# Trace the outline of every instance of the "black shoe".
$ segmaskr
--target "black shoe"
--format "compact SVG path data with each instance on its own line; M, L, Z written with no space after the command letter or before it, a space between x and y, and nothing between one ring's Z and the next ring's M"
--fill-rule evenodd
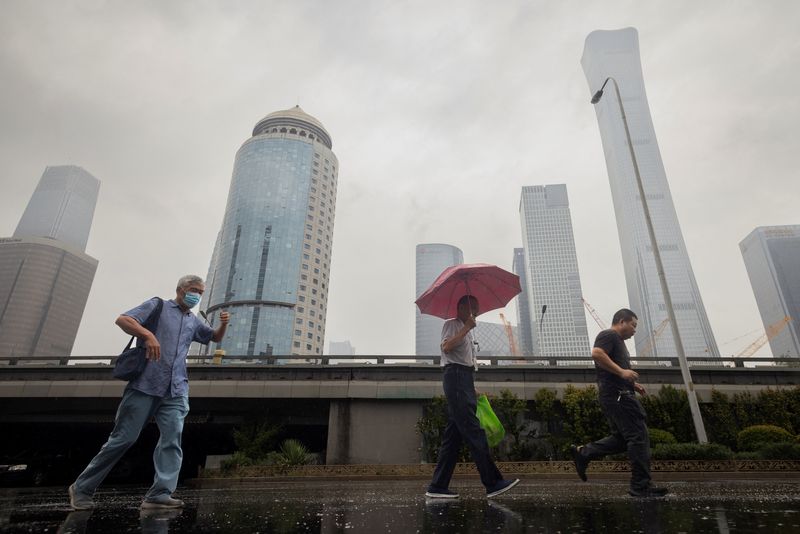
M629 491L629 495L634 497L641 498L645 498L662 497L668 494L669 492L668 488L662 487L649 486L644 489L635 489L631 488Z
M571 445L570 449L571 451L576 471L580 479L585 482L587 481L587 477L586 472L589 462L586 458L581 455L579 449L576 445Z

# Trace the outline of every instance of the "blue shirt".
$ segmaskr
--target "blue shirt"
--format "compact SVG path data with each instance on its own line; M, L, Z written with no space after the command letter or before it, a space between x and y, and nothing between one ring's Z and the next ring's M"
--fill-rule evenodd
M155 334L161 349L160 359L156 361L148 360L143 373L137 378L129 383L129 387L146 394L164 398L188 396L188 377L186 365L186 358L190 344L195 341L206 345L211 339L214 332L212 328L205 324L189 311L184 312L174 300L164 300L158 325ZM122 314L143 324L157 305L157 299L153 298Z

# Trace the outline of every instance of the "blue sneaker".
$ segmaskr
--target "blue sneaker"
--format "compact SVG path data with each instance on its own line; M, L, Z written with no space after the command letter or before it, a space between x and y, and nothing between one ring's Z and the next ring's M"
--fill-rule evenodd
M487 498L492 498L500 495L511 489L521 481L518 478L513 480L502 480L497 483L493 488L487 489Z
M459 494L446 489L442 490L437 488L429 487L425 494L425 496L429 498L446 499L459 499Z

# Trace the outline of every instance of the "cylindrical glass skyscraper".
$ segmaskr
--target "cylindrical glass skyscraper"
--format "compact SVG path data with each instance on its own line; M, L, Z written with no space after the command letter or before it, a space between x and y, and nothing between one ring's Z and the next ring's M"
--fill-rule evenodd
M462 250L449 244L430 243L416 245L416 299L420 296L436 279L445 269L451 266L464 263ZM444 320L430 315L421 314L415 305L415 319L416 331L415 352L416 356L436 356L440 354L441 333Z
M237 152L223 224L217 239L206 283L206 293L202 306L212 324L216 324L217 314L224 309L233 314L225 338L209 350L224 349L228 355L321 355L324 338L337 182L338 162L333 152L330 135L319 121L298 107L272 113L257 123L251 136Z

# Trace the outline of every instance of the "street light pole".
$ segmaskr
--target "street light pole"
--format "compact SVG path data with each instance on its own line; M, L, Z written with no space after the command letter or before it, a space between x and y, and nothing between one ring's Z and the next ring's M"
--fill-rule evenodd
M608 82L612 81L615 89L626 137L643 211L660 283L665 306L667 311L683 379L686 390L692 418L699 443L707 443L708 441L694 386L686 357L665 275L661 256L654 230L648 203L645 193L640 173L618 84L614 77L607 77L600 89L592 96L591 104L597 104L603 96L603 90Z

